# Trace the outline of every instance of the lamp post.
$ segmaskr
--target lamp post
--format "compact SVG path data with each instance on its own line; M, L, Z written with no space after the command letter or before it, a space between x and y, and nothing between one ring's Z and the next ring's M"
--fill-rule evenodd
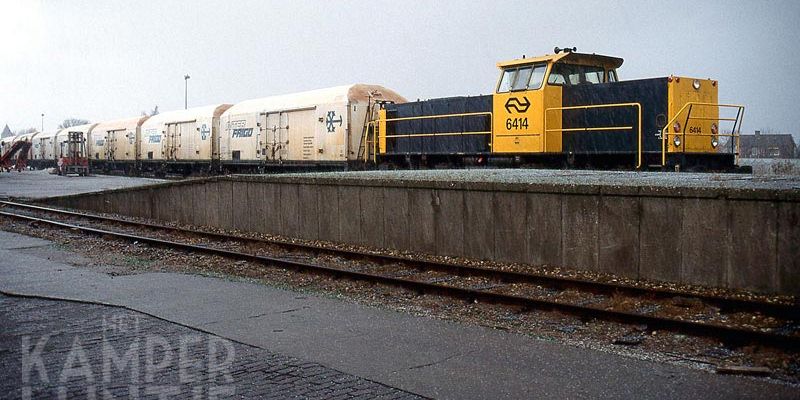
M188 107L188 79L190 79L190 77L188 74L184 76L185 84L185 109L189 108Z
M44 115L46 114L42 113L41 116L41 125L42 127L41 132L44 132Z

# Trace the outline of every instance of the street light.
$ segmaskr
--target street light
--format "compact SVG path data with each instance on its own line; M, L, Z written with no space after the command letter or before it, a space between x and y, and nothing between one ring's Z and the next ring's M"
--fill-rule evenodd
M188 79L190 79L190 77L188 74L184 76L185 84L185 109L189 108L188 107Z
M44 132L44 115L46 114L42 113L41 115L42 119L41 124L42 127L41 132Z

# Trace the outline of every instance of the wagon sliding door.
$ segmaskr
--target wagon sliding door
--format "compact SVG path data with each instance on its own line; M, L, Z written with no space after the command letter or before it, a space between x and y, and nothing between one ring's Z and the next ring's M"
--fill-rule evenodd
M184 161L195 160L199 157L200 151L200 135L197 129L196 121L186 121L178 124L178 130L177 139L175 143L175 153L177 158Z
M180 139L179 124L174 123L166 124L166 129L163 147L164 155L164 159L169 160L175 160L177 156L176 150L177 148L177 144Z
M116 158L116 150L117 146L116 142L119 135L124 133L121 131L115 131L107 131L106 138L106 148L105 146L106 154L106 160L110 161L114 161Z
M286 155L283 157L293 160L311 161L316 160L316 156L317 152L315 127L319 124L316 114L316 107L309 107L311 108L297 109L282 113L282 120L285 125L286 141Z
M263 133L262 140L264 144L263 149L265 155L265 159L270 160L286 160L288 157L288 143L289 145L287 114L286 112L270 112L262 115L263 127L261 131Z

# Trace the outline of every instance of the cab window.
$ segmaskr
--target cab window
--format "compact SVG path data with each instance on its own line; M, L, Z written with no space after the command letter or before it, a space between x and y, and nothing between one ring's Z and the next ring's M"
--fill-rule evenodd
M535 90L541 88L546 68L546 64L537 64L533 65L527 65L515 68L504 69L497 92L500 93L512 91L527 90Z
M588 72L584 74L584 75L586 79L586 83L591 83L595 84L599 83L603 83L604 77L604 72L601 68L601 70Z
M538 64L534 66L528 86L528 90L535 90L541 88L546 70L546 64Z
M523 90L526 89L531 75L532 67L527 65L526 67L522 67L517 70L512 88L513 91Z
M612 69L607 71L607 82L617 82L618 80L616 70Z
M560 63L556 63L553 67L548 79L548 84L557 85L575 85L589 83L591 84L602 83L605 71L602 67L577 65Z
M516 71L515 69L508 69L504 70L497 92L507 92L511 90L512 80Z

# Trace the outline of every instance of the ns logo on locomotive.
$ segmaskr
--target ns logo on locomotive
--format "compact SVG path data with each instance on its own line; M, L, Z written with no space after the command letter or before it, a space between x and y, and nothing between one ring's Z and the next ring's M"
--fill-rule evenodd
M409 102L395 91L379 85L356 84L243 101L236 104L220 104L72 127L86 137L86 152L94 169L122 171L130 174L260 172L293 169L309 170L334 169L454 167L475 166L521 166L662 169L737 171L739 135L744 106L718 103L718 81L676 76L623 81L619 79L620 58L556 48L554 54L497 63L500 73L492 95L443 98ZM27 135L22 139L32 141L30 163L42 167L54 165L68 132L62 131Z

